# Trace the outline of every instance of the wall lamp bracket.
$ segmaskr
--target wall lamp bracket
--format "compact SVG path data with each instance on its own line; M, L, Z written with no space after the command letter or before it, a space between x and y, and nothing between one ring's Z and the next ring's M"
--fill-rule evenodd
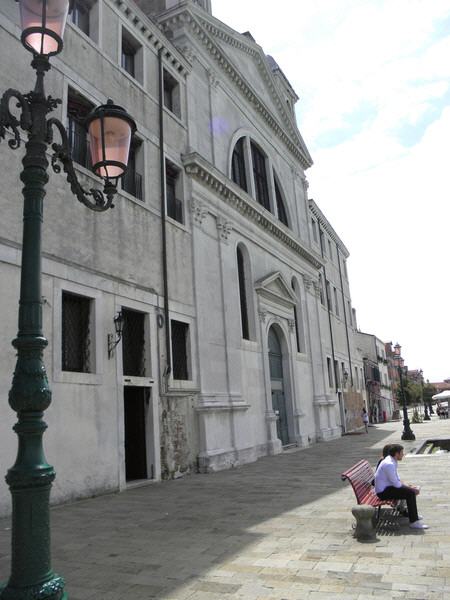
M108 334L108 358L111 359L114 355L115 349L122 339L123 335L124 321L124 317L122 311L119 311L114 318L115 334Z

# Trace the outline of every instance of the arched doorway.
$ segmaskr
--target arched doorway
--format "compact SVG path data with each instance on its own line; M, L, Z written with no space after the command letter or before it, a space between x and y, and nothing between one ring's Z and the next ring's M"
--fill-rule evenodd
M289 444L289 436L286 403L284 391L283 364L282 350L280 340L276 330L273 326L269 329L268 337L269 359L270 371L272 406L275 413L278 417L277 424L277 436L281 441L283 446Z

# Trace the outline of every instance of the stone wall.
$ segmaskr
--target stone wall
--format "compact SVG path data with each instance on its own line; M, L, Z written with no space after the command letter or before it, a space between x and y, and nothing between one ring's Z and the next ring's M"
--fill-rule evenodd
M194 417L194 398L190 396L163 396L160 400L160 430L161 452L161 479L176 479L197 470L197 460L196 425Z
M346 428L347 432L354 431L363 427L362 415L362 411L364 407L364 400L360 392L348 391L350 392L344 392L344 404L346 412Z

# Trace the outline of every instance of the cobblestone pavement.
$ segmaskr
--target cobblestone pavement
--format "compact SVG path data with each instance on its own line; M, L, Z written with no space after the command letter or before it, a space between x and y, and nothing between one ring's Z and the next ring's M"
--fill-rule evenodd
M410 530L406 519L388 516L382 519L376 543L360 543L353 538L351 507L356 503L349 485L341 482L339 473L363 457L375 463L384 444L399 441L402 427L400 422L370 427L369 434L351 435L304 450L292 451L229 471L208 475L195 475L181 480L132 489L124 493L96 498L53 509L53 565L56 571L65 576L70 600L82 600L99 597L103 600L146 599L169 600L334 600L388 598L450 600L450 499L450 455L408 456L400 466L401 478L422 485L419 507L431 529L425 532ZM418 440L450 436L450 420L439 420L413 426ZM0 579L9 574L10 521L0 519ZM404 445L410 449L419 445L415 442Z

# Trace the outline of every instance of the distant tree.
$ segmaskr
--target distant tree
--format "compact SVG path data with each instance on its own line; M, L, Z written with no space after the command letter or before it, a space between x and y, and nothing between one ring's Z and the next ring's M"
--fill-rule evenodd
M436 394L437 392L437 388L431 384L427 382L424 386L423 391L423 395L424 401L429 405L432 401L432 396Z
M403 387L407 405L413 405L417 404L421 402L422 392L421 385L408 378L405 375L403 378ZM398 385L396 391L397 398L400 404L403 402L402 394L400 385Z

